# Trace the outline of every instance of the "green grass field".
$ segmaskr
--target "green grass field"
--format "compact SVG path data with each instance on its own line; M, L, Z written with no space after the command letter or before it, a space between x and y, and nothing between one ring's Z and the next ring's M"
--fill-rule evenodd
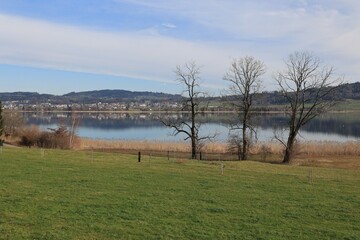
M223 176L219 163L200 162L196 161L143 157L142 162L137 163L137 156L116 154L52 150L46 150L43 158L40 149L4 148L0 156L0 239L360 239L360 171L333 169L296 167L253 162L225 162Z

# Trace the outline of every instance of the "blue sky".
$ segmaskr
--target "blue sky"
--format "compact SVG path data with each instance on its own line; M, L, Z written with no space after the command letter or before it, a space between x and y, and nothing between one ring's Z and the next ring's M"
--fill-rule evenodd
M174 68L192 60L202 67L202 86L215 94L226 88L226 83L222 79L233 58L251 55L265 62L268 71L264 78L265 90L273 90L277 87L272 78L273 74L284 66L283 60L289 54L295 51L308 51L320 57L324 63L334 66L339 75L345 75L347 82L360 81L360 46L360 1L354 0L153 0L0 0L0 88L0 92L31 91L43 93L62 94L74 91L81 91L105 89L123 89L137 91L151 91L175 93L181 93L181 86L175 82Z

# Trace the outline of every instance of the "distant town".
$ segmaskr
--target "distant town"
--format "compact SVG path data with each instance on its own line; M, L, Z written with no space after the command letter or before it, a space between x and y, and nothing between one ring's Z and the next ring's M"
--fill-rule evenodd
M28 92L0 93L0 100L5 110L32 111L172 111L181 109L182 98L181 95L175 94L158 93L150 92L134 92L123 90L95 90L97 91L79 92L77 93L73 92L61 96L48 94L43 94ZM280 92L275 91L273 92L265 92L261 93L254 100L258 110L268 111L272 105L272 108L286 104L286 101ZM345 84L333 92L337 99L344 101L348 100L355 101L360 101L360 82ZM232 96L220 96L216 97L209 97L203 100L207 101L206 111L212 111L231 110L233 106L227 103L236 101L236 97Z
M175 102L154 102L150 101L140 102L118 102L108 103L99 101L95 103L85 103L81 104L77 103L62 104L58 104L49 102L43 103L31 103L27 100L23 101L3 101L3 108L8 110L31 111L169 111L179 109L179 104Z

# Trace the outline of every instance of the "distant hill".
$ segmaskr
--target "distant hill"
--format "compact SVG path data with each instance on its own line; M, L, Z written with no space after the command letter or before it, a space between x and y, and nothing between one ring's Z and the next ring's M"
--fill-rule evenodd
M22 92L4 93L0 93L0 101L16 101L32 103L39 103L48 102L60 104L75 103L91 103L102 102L107 103L122 101L163 101L161 100L176 101L182 97L179 95L162 93L146 92L135 92L124 90L95 90L97 91L73 92L62 95L41 94L32 92Z
M338 98L347 99L351 99L360 100L360 82L356 82L356 83L345 84L340 87L335 93L337 97Z
M0 93L0 101L16 101L30 103L43 103L66 104L73 103L88 104L101 102L104 103L129 102L141 102L145 101L156 102L166 101L173 102L178 102L182 97L178 94L173 94L150 92L141 92L122 90L97 90L95 91L73 92L62 95L41 94L32 92L24 92ZM360 100L360 82L345 84L338 88L333 94L338 99L351 99ZM256 104L261 105L264 103L269 104L284 104L287 102L280 92L275 91L273 92L264 92L257 99ZM232 100L229 96L225 98L219 97L212 98L212 100L217 101Z
M334 98L340 100L351 99L356 100L360 100L360 82L355 82L357 83L352 83L344 84L340 86L335 90L331 93L331 98ZM265 103L269 105L287 104L287 101L281 93L282 92L275 91L273 92L263 92L260 97L256 99L256 104L261 104Z
M124 90L97 90L95 91L77 92L73 92L63 95L63 97L68 99L72 102L78 102L87 103L97 101L108 102L112 102L121 100L124 101L129 100L133 101L146 100L175 100L180 98L180 95L176 95L163 93L145 92L135 92Z
M46 94L41 94L34 92L6 92L4 93L0 93L0 100L3 101L26 101L24 100L31 101L45 101L49 98L51 98L55 97L54 95Z

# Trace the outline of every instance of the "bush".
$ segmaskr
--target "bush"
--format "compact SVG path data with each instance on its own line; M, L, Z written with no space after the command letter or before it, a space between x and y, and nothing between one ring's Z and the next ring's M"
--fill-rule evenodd
M49 148L70 149L77 138L75 135L69 132L66 126L60 125L59 127L54 129L50 129L47 131L41 131L38 127L32 126L28 128L23 129L20 134L20 145L30 147L35 146L45 148Z
M37 144L37 142L41 133L40 129L36 126L31 126L27 128L23 128L20 132L20 145L29 147L36 146Z
M239 136L235 134L233 134L229 136L228 141L228 152L232 154L236 154L238 156L238 160L242 159L241 158L242 150L242 138Z
M271 154L271 150L270 146L267 145L263 143L262 145L261 143L260 149L260 153L261 159L262 161L266 161L269 154Z

